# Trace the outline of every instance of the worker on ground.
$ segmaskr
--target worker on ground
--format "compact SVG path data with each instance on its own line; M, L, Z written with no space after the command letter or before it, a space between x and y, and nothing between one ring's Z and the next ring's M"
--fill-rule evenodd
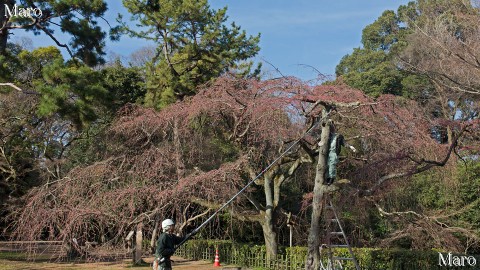
M174 234L174 224L173 220L169 219L165 219L162 223L162 228L163 232L160 236L157 243L157 247L155 255L156 257L153 267L154 270L171 270L172 268L171 261L170 257L174 254L175 249L175 245L177 245L184 239Z

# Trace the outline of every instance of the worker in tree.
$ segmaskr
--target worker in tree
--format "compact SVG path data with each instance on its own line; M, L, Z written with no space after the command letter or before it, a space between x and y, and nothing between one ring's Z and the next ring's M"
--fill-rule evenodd
M172 268L170 257L174 254L175 249L175 245L178 245L184 238L173 234L174 230L174 224L173 220L169 219L165 219L162 223L162 228L163 232L160 236L157 243L157 247L155 255L156 257L153 267L154 270L171 270Z
M345 141L343 135L337 133L334 125L332 124L330 131L329 140L329 145L327 163L327 167L324 179L324 184L331 185L335 181L336 177L336 169L339 159L339 155L341 151L342 146L348 147L350 149L354 152L356 152L356 149Z

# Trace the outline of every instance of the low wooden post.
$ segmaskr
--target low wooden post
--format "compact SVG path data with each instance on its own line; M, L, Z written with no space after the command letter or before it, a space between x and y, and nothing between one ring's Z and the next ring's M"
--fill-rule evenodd
M292 247L293 245L293 231L294 225L296 225L294 221L293 221L291 216L292 216L291 212L289 212L287 216L287 225L289 228L289 246Z

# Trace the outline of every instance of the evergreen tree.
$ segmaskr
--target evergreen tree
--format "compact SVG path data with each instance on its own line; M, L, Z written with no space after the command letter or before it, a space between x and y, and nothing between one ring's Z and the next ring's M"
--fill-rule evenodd
M47 35L56 42L57 46L66 48L72 57L76 57L88 65L93 66L104 62L103 59L106 33L97 24L97 19L103 16L107 9L107 4L102 0L80 1L82 0L62 0L58 1L50 0L41 0L37 1L29 0L8 0L0 6L0 55L5 55L7 52L7 42L11 31L22 29L29 31L33 31L35 35L43 33ZM54 31L58 29L62 32L70 34L72 37L69 43L67 44L57 38ZM31 9L29 10L36 10L31 17L15 16L14 11L16 6L18 10Z
M402 20L399 14L408 11L407 6L401 6L398 13L390 10L385 11L376 21L363 29L362 36L363 48L355 48L352 54L344 56L336 68L336 76L340 78L348 85L355 88L360 89L370 96L376 97L382 94L391 94L417 98L422 99L431 88L431 85L425 77L421 76L405 71L399 63L397 58L399 54L407 44L406 37L411 31ZM424 90L418 91L419 88Z
M145 83L144 82L145 79L140 67L124 67L120 61L121 60L116 60L113 65L105 68L100 71L103 79L103 86L108 92L112 100L111 109L115 110L128 103L142 103L146 93Z
M226 8L215 10L211 9L207 0L169 0L151 1L123 0L124 5L132 15L132 20L137 20L144 31L135 31L123 24L123 29L133 36L154 41L158 45L154 59L147 67L148 82L145 103L149 106L160 108L186 96L194 94L198 86L203 84L231 69L237 69L249 59L258 53L259 36L249 36L234 23L230 26L226 26ZM251 67L251 63L247 63L247 73Z
M41 98L39 108L40 115L50 115L54 113L58 113L71 121L77 128L81 128L98 118L99 109L108 107L111 101L107 91L103 86L103 79L101 73L87 66L67 62L66 64L62 59L57 59L51 64L43 68L43 79L36 81L36 88L41 94Z
M122 74L112 78L108 71L98 71L76 61L65 61L58 48L51 46L38 48L32 51L22 50L20 47L14 55L11 51L7 56L0 57L0 64L5 60L5 65L0 65L1 69L6 69L2 77L13 83L25 94L38 97L38 104L33 108L37 110L39 118L56 114L65 120L71 121L77 128L81 129L104 114L116 109L125 102L121 101L122 97L114 91L133 91L133 86L127 89L125 83L118 83L127 79L121 78ZM0 91L5 92L11 89L3 86ZM133 76L129 74L123 74L124 77ZM118 82L114 86L112 80ZM123 86L122 90L116 89Z

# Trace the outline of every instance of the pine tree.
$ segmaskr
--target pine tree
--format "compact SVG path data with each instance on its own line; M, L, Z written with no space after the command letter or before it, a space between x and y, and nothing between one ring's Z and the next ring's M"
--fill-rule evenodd
M106 32L101 29L97 24L97 19L103 16L107 9L107 5L105 1L101 0L81 1L83 0L41 0L37 1L27 0L8 0L0 6L0 55L5 55L7 52L7 44L10 32L22 29L28 31L32 31L36 34L46 34L60 47L66 48L71 56L79 59L89 66L94 66L105 61L103 60ZM30 9L41 10L30 17L15 16L13 12L16 6L18 10L23 9ZM72 36L71 40L67 43L59 39L55 36L55 30L59 30Z
M101 73L87 66L75 64L69 62L65 63L62 59L58 59L51 64L43 68L43 79L36 81L36 88L41 94L39 109L40 115L49 115L54 113L58 113L73 122L77 128L81 128L98 118L99 109L108 107L109 103L109 96L107 91L103 86L103 79Z
M156 55L147 68L148 81L147 86L146 105L159 108L196 92L197 87L226 72L233 69L240 69L243 64L258 53L259 49L258 44L260 36L247 36L246 32L234 23L227 27L226 8L215 10L211 9L207 0L169 0L151 1L123 0L124 5L132 15L132 20L136 20L144 31L135 31L123 23L123 30L133 36L153 41L157 44ZM252 63L248 62L247 70L251 69Z

